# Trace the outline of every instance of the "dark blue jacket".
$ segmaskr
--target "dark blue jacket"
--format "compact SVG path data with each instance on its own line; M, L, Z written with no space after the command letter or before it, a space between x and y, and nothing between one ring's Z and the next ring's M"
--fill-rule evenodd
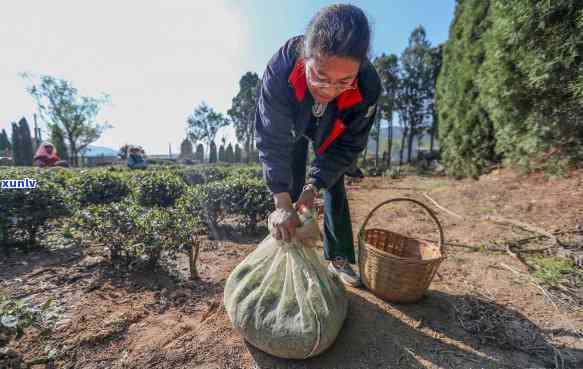
M291 168L293 143L304 135L312 141L317 158L311 163L308 182L314 183L318 188L330 188L355 162L367 144L369 132L373 124L376 112L376 104L381 92L380 78L369 60L363 62L355 82L355 88L344 92L329 104L323 116L317 120L312 113L312 107L314 100L307 87L303 60L299 55L298 46L304 36L298 36L287 41L270 60L262 78L262 85L255 118L256 140L260 158L263 164L264 177L268 186L273 193L287 192L291 191L292 181L292 172Z

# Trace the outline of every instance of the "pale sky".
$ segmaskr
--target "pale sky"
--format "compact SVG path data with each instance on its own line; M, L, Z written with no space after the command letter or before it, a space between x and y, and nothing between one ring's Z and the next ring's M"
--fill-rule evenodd
M23 72L52 75L68 80L84 94L96 96L103 92L111 96L112 105L104 108L97 121L108 121L113 125L95 145L106 146L116 150L125 143L142 145L149 154L167 153L169 141L175 154L185 134L186 117L203 100L218 111L226 113L237 90L240 77L249 70L261 74L268 59L285 40L302 32L313 14L323 5L332 2L300 0L280 2L257 0L216 0L212 1L180 0L133 0L71 1L61 0L43 1L20 0L1 3L0 11L0 129L8 127L24 115L31 123L36 108L32 99L25 90L27 82L18 75ZM375 51L400 53L406 45L408 35L418 23L426 26L430 40L442 43L447 37L447 29L453 15L453 0L442 0L430 9L422 5L425 1L379 1L354 1L367 12L375 26Z

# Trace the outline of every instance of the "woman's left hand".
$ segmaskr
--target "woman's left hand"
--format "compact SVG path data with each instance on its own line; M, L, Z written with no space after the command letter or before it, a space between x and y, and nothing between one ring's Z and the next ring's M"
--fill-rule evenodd
M314 201L316 196L316 192L315 191L312 186L312 188L305 189L301 194L298 200L295 204L295 209L298 210L302 208L303 207L310 210L314 208Z

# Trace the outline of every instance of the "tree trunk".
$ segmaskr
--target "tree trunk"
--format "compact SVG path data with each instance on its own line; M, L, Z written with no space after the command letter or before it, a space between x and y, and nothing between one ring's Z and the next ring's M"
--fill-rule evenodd
M411 130L411 131L408 138L407 158L407 162L410 163L411 161L411 156L413 147L413 143L415 136L413 133L413 130Z
M434 139L435 133L433 129L432 130L430 136L430 153L433 152L434 146Z
M377 110L377 114L376 112L375 117L377 128L376 151L375 154L375 168L379 168L379 158L380 148L381 128L380 130L381 122L380 115Z
M193 235L192 238L192 245L189 251L189 262L190 276L192 280L198 279L199 277L197 269L197 266L196 266L200 248L200 240L197 235Z
M391 118L388 122L387 131L388 129L387 136L387 151L388 149L387 156L387 168L391 168L392 159L393 129L393 125L392 120Z
M403 126L403 132L401 141L400 154L399 161L399 165L400 167L403 163L403 157L405 145L405 142L407 138L408 134L408 128L404 123Z
M71 156L70 158L72 162L72 165L76 167L78 166L78 150L74 141L70 139L69 138L69 143L71 152Z
M251 140L250 136L248 136L245 143L246 161L247 164L249 164L251 159L251 149L250 151L251 145Z

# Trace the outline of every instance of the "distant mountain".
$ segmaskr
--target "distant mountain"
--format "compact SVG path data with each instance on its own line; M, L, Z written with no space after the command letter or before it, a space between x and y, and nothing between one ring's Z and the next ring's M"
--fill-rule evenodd
M117 156L118 152L119 151L106 147L96 146L90 145L84 156L86 157L107 156Z

